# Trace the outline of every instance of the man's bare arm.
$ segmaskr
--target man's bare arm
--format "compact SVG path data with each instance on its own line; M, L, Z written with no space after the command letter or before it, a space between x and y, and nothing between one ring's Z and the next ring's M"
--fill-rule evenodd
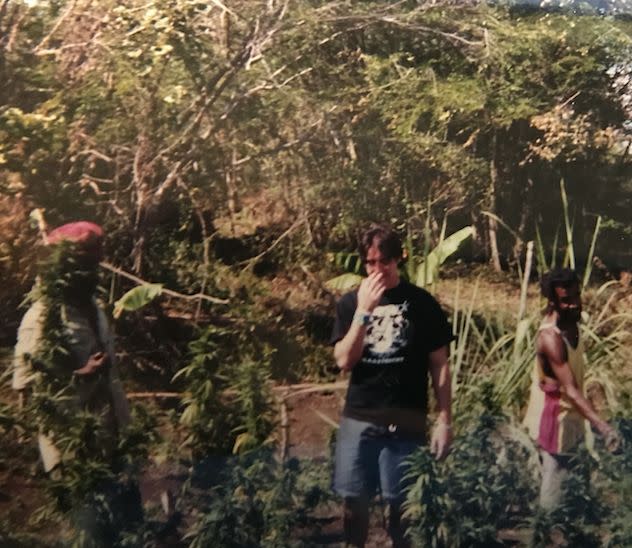
M346 335L334 345L334 356L336 363L341 370L347 371L351 370L360 359L362 355L364 342L367 326L361 325L359 323L353 322Z
M538 351L548 362L555 377L560 384L560 389L572 403L582 416L586 418L604 437L609 437L614 433L614 429L605 421L601 419L588 400L579 389L568 361L567 352L562 339L558 333L547 331L541 331L538 342Z
M431 451L435 454L437 459L441 459L446 456L449 450L452 439L451 424L451 378L448 359L449 355L449 350L447 345L446 345L430 353L429 360L429 365L432 384L437 404L438 415L432 435L431 442Z
M334 358L339 368L347 371L352 369L358 362L362 356L367 326L353 321L350 328L343 338L336 343L334 347ZM385 287L382 275L377 273L371 275L363 280L358 291L358 302L355 314L371 314L378 304L384 292Z

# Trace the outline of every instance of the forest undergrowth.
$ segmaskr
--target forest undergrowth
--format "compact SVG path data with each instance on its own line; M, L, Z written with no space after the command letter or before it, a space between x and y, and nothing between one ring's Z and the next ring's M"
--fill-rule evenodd
M626 500L631 496L629 478L632 464L632 439L629 360L630 290L617 282L585 289L586 312L581 329L587 338L588 384L595 406L614 421L626 441L621 452L613 456L604 451L600 440L589 435L586 449L578 454L571 494L556 514L540 515L535 508L538 467L536 450L520 426L533 358L533 338L539 315L539 299L531 298L520 329L505 308L492 313L489 300L503 291L514 297L504 303L518 305L518 284L478 275L472 279L452 278L448 270L436 289L458 337L451 350L456 442L446 461L437 464L425 449L412 456L406 507L411 537L418 546L549 545L561 537L572 546L625 546L631 539ZM258 326L228 322L223 326L200 326L182 356L185 364L161 390L183 395L175 399L135 399L136 416L154 435L138 438L147 456L135 459L139 469L159 468L163 474L178 478L171 486L172 506L165 515L157 501L147 502L144 525L123 533L116 543L122 546L273 546L330 545L338 537L329 535L339 502L330 490L330 461L326 458L283 458L280 450L282 439L282 414L273 387L287 381L277 371L273 379L274 337L266 342ZM3 448L4 495L13 499L8 474L16 473L32 482L31 518L8 511L2 528L5 541L16 546L37 543L48 545L64 538L82 546L93 545L71 527L70 515L35 512L51 495L44 490L47 480L34 463L37 459L31 442L33 431L12 405L13 395L5 392L1 424L6 442ZM310 370L310 360L303 363L303 379L324 382L333 380L329 353L322 337L311 344L324 347L313 358L322 368L320 375ZM60 539L54 540L46 528L59 518L64 525ZM335 440L335 422L321 425ZM144 374L137 369L137 379L130 378L129 386L138 386Z
M438 296L456 335L450 352L455 440L451 454L439 464L423 449L411 458L406 508L410 538L419 546L563 545L624 547L632 545L632 340L631 237L632 183L632 24L630 0L467 1L173 0L0 1L0 279L2 381L0 391L0 546L259 547L332 545L340 541L340 501L330 492L331 451L338 419L307 403L303 418L326 431L316 457L291 455L286 392L342 394L329 343L336 298L364 275L356 248L358 232L371 221L387 221L402 234L406 258L400 273ZM10 388L11 354L25 298L36 279L47 229L84 218L104 227L106 261L101 264L99 298L114 325L123 380L134 408L132 427L120 436L115 463L89 456L97 438L91 414L59 415L64 389L43 391L41 421L32 407L20 409ZM534 356L534 340L543 307L536 282L547 269L564 264L582 276L588 395L601 413L616 425L626 443L612 456L589 430L577 460L569 494L558 511L545 516L536 511L537 454L521 426ZM64 418L63 444L78 457L60 477L46 476L38 463L36 437L54 417ZM113 480L145 490L144 515L135 525L125 524L126 512L92 491ZM379 530L383 515L377 498L372 522ZM89 506L99 508L93 521L85 519Z

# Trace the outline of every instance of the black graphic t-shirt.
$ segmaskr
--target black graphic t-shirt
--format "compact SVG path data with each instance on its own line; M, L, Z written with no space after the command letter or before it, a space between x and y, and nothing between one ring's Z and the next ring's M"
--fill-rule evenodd
M422 414L426 413L428 382L428 354L447 344L453 339L452 330L438 302L426 291L402 279L396 287L385 291L380 303L373 312L367 329L361 360L353 367L343 415L354 418L379 422L381 417L389 421L389 410L408 410ZM336 315L331 341L333 345L345 336L351 325L357 306L357 290L344 295L337 304Z

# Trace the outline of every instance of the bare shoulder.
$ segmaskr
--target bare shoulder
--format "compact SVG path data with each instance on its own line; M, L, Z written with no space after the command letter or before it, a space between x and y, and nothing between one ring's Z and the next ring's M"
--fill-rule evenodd
M538 354L552 364L559 364L567 362L567 352L561 335L557 329L551 327L540 330L537 337L536 349Z

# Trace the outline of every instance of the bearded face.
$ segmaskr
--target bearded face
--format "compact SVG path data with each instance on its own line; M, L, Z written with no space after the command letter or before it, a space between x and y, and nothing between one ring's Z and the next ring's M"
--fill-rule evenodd
M555 300L554 305L559 317L560 321L566 323L576 323L580 321L581 317L582 308L580 288L578 284L573 284L566 287L557 285L554 289L555 293Z
M77 255L74 259L74 268L67 273L67 285L64 291L68 298L83 301L91 299L96 291L98 283L98 261L91 257Z

